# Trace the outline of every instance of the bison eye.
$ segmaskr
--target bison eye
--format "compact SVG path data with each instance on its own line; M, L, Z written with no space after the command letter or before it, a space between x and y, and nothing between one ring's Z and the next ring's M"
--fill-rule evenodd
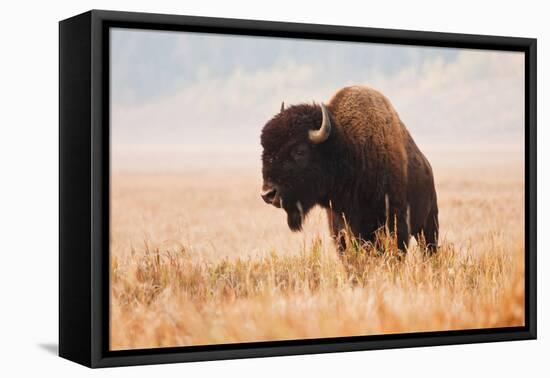
M297 144L292 150L292 156L297 162L301 162L307 160L309 153L309 147L305 144Z

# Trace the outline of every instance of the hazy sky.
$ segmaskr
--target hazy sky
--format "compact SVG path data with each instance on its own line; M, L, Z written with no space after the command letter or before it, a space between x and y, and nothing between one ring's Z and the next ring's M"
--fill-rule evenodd
M365 84L378 89L388 97L421 148L458 145L522 145L524 124L524 58L522 53L390 45L217 35L208 34L111 29L111 114L112 164L115 169L146 167L175 168L195 165L207 156L212 160L244 160L259 164L261 149L259 139L261 128L279 109L281 103L326 102L341 87L354 84Z

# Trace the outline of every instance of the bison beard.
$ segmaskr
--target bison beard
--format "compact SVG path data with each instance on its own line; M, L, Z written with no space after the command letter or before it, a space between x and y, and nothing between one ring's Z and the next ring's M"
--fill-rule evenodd
M283 202L283 207L287 215L287 221L289 228L293 231L301 231L305 215L303 207L300 201L297 201L292 203Z

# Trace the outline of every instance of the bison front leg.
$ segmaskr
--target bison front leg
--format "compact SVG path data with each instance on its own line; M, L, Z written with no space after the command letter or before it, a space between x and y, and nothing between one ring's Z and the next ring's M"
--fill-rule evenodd
M339 255L342 256L345 251L347 246L345 234L346 230L346 226L343 215L337 213L331 209L327 209L327 215L329 226L330 232L332 237L335 242Z

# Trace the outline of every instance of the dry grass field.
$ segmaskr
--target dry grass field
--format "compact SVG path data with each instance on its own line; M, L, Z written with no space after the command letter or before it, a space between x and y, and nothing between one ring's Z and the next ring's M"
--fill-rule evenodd
M111 182L111 350L125 349L395 333L513 326L524 325L524 194L523 171L520 163L488 163L482 155L461 166L449 159L446 163L433 164L439 200L441 248L433 257L425 257L422 245L412 242L404 259L397 254L391 230L382 230L377 244L350 243L344 260L340 260L328 235L324 213L316 209L309 215L303 233L291 233L287 226L285 212L265 204L260 198L261 176L259 169L192 169L163 174L114 172Z

